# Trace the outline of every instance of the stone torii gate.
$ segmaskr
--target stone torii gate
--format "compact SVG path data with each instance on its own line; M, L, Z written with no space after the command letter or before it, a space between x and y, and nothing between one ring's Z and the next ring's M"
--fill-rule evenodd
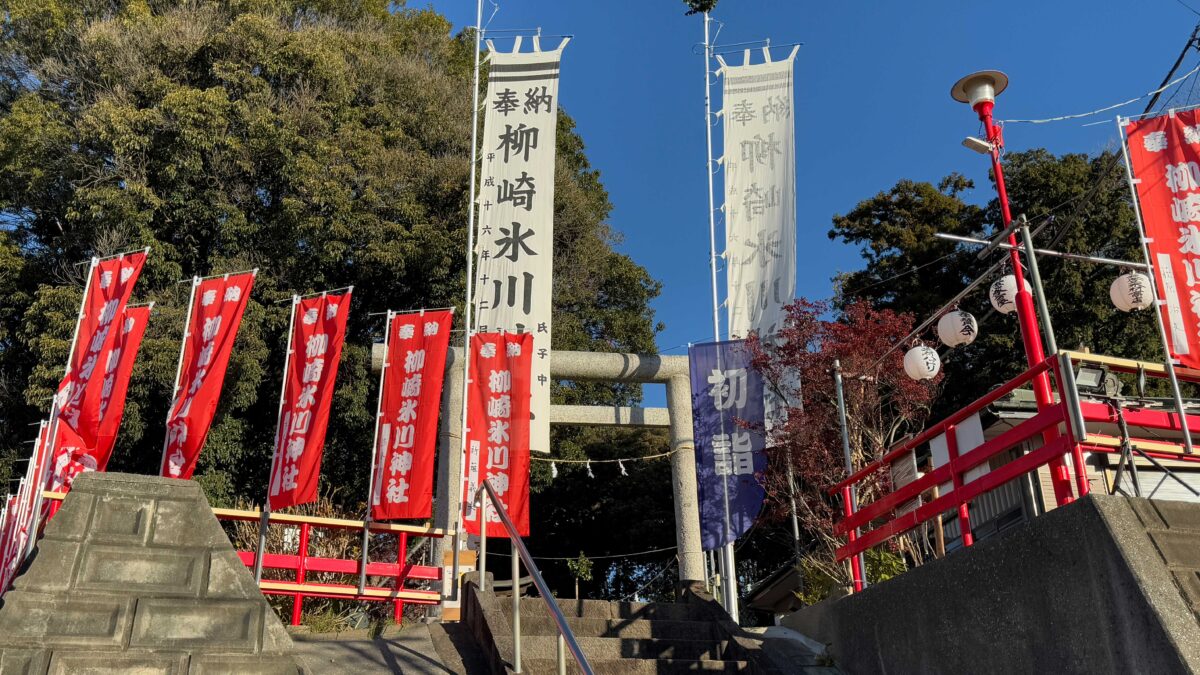
M551 424L588 426L647 427L668 428L670 433L672 478L676 526L677 554L680 582L705 581L704 558L701 543L694 448L691 392L687 357L553 350L551 354L551 378L563 380L666 384L667 408L559 405L551 405ZM460 418L463 398L462 348L452 348L448 354L442 401L442 421L438 444L438 459L434 507L434 527L450 529L456 528L462 501L462 446ZM444 560L453 543L447 539L438 539L437 560ZM382 344L373 349L373 370L381 367L384 358Z

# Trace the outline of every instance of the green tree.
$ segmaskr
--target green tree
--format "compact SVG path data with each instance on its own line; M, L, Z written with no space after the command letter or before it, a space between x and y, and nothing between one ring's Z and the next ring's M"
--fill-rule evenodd
M355 508L365 491L376 378L369 371L369 344L382 333L381 320L368 312L424 306L463 306L473 34L450 35L451 25L437 13L383 0L240 0L205 2L177 0L0 0L0 295L0 475L25 446L61 374L83 283L75 261L145 246L154 248L134 299L158 301L135 371L112 469L152 473L157 468L187 299L186 277L258 267L261 271L235 346L216 419L196 474L213 501L262 500L279 391L290 294L354 284L355 291L323 464L323 481L338 486L342 508ZM660 289L644 268L613 249L619 239L606 222L612 206L569 115L559 113L555 216L555 348L653 352L657 327L649 303ZM641 397L638 386L556 386L558 401L628 404ZM576 453L586 433L566 431L560 443Z
M1000 216L995 198L981 208L968 203L962 198L974 185L954 174L935 185L902 179L889 191L864 200L845 215L835 216L829 237L860 247L865 268L835 278L839 305L862 299L880 307L913 314L919 320L929 316L997 259L977 260L978 248L933 238L934 231L985 238L996 231ZM1110 151L1091 157L1080 154L1055 155L1042 149L1005 155L1005 176L1014 214L1026 214L1035 227L1046 224L1034 243L1038 247L1136 261L1142 256L1128 191L1118 155ZM1061 348L1088 347L1095 352L1159 361L1162 357L1151 312L1121 313L1110 304L1108 288L1119 269L1043 256L1039 261L1057 340ZM1015 317L998 314L990 307L985 288L965 298L960 307L974 314L980 322L980 336L971 346L942 351L946 377L938 408L943 413L960 407L1026 368ZM936 343L932 329L921 337Z

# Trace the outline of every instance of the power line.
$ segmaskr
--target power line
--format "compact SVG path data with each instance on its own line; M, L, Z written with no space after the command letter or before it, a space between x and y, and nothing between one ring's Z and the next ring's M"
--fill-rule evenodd
M1186 74L1174 80L1165 83L1157 89L1142 95L1124 101L1087 112L1040 119L1013 119L1001 120L1002 123L1017 123L1040 124L1082 118L1113 110L1136 102L1149 96L1153 96L1149 105L1151 107L1161 93L1168 88L1185 80L1200 70L1200 64ZM1187 46L1191 46L1190 39ZM1180 61L1183 55L1181 54Z
M1160 95L1162 90L1168 86L1167 83L1181 65L1189 49L1197 44L1197 37L1200 36L1200 24L1197 24L1188 40L1184 46L1172 67L1164 79L1162 85L1158 91L1149 102L1143 112L1148 113L1152 110ZM1182 2L1182 0L1177 0L1179 3L1195 13L1195 10Z

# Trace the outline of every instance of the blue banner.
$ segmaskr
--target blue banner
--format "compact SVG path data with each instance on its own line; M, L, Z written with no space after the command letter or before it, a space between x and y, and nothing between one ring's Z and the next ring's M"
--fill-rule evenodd
M765 494L761 479L768 465L765 452L763 386L762 378L751 366L751 356L743 341L732 341L694 345L689 349L694 435L702 541L703 550L713 550L733 541L751 527L760 511Z

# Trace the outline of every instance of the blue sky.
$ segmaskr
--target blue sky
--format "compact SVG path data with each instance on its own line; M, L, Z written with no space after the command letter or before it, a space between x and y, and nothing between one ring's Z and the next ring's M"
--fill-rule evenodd
M858 251L827 238L832 216L904 178L933 181L955 170L976 180L975 202L990 198L986 159L959 146L961 139L979 128L971 110L949 99L949 88L962 74L981 69L1001 69L1011 77L1011 86L997 101L997 118L1039 118L1086 111L1134 97L1157 87L1199 18L1176 0L1143 0L1137 3L1029 0L992 3L946 0L910 2L812 2L805 0L721 0L712 17L722 23L717 45L770 38L774 44L804 42L796 61L798 296L828 298L833 274L860 268ZM500 8L491 23L492 30L541 26L545 34L574 34L563 60L559 102L573 117L615 206L609 222L625 238L620 247L665 285L655 307L666 328L657 341L662 351L686 354L685 343L712 339L703 110L702 19L685 16L681 0L497 0ZM1116 142L1115 111L1084 120L1041 125L1013 124L1005 129L1009 150L1045 147L1054 152L1098 152ZM474 22L475 0L436 0L430 4L460 28ZM647 404L661 404L661 393L647 388ZM1180 73L1195 67L1198 57L1189 55ZM1145 103L1120 109L1125 114L1140 112ZM714 87L714 108L720 107L718 87ZM485 22L494 7L485 0Z

